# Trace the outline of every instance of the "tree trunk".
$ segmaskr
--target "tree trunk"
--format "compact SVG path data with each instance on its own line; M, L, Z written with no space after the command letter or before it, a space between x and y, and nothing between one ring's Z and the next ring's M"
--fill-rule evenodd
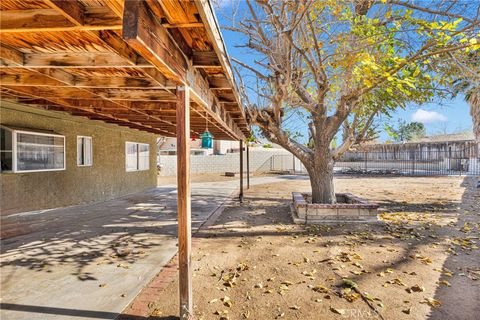
M480 93L478 92L480 88L474 88L470 94L468 101L470 105L470 112L472 116L473 122L474 131L477 141L480 142Z
M336 199L334 190L333 179L333 171L334 163L333 159L329 153L325 153L319 158L318 153L311 163L304 164L309 174L312 191L312 203L322 203L331 204L336 203Z

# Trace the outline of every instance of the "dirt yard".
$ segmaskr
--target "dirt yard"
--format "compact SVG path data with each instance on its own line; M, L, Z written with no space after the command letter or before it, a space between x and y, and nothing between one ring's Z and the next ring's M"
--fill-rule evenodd
M449 177L436 178L378 177L338 177L335 182L337 192L350 192L381 204L381 223L374 225L305 226L292 224L289 205L292 191L309 191L309 181L286 180L282 183L255 186L247 191L245 204L229 206L212 227L197 233L193 253L194 314L196 319L430 319L461 320L478 319L480 312L480 258L479 243L480 193L474 186L475 178ZM165 319L178 314L178 283L175 279L151 307L151 317Z

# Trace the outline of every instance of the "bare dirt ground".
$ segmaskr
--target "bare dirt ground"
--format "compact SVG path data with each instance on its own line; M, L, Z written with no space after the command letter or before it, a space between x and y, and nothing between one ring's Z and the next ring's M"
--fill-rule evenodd
M199 239L193 250L193 281L194 313L196 319L426 319L462 320L478 319L480 312L480 253L479 248L480 192L474 186L476 179L457 177L340 177L335 180L336 192L350 192L381 204L381 223L377 225L302 226L292 224L289 210L291 191L309 191L309 181L286 181L282 183L254 186L247 191L245 204L229 206L213 226L196 234ZM178 283L175 279L151 307L151 318L167 319L178 314Z

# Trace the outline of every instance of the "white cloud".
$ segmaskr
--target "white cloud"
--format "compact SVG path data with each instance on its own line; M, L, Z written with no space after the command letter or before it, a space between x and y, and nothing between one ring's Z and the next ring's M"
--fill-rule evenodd
M445 122L448 120L447 117L435 111L429 111L421 109L420 109L413 113L412 116L412 121L416 122L425 123L423 124L438 122Z

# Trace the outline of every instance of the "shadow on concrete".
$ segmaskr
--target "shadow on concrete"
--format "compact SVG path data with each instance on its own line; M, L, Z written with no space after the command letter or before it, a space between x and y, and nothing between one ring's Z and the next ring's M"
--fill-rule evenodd
M157 241L152 241L152 236L160 236L163 240L176 238L177 230L176 203L176 191L169 189L157 189L146 193L137 194L101 203L57 209L38 214L10 216L2 219L2 233L8 236L2 240L0 267L17 266L41 272L50 272L48 268L63 265L75 266L79 280L97 280L93 275L82 270L93 263L98 263L100 259L116 258L104 263L132 263L141 258L145 251L157 245ZM198 228L213 210L225 201L225 196L201 192L194 195L193 206L192 228Z
M23 213L2 218L2 232L4 236L1 247L0 273L3 306L18 306L45 305L49 308L38 307L36 311L41 310L73 312L77 310L107 310L120 313L146 284L177 253L177 189L161 187L145 192L126 196L105 202L57 209L39 213ZM192 229L198 229L217 208L229 199L232 187L224 184L219 186L203 185L192 189ZM50 317L39 315L32 317L26 313L14 312L2 307L0 319L50 319ZM86 311L98 318L110 316L115 313L98 313Z
M38 318L41 315L52 315L74 317L78 317L96 319L115 319L118 315L117 313L98 311L84 310L63 308L53 307L35 306L31 305L25 305L6 303L0 303L0 309L13 311L17 311L23 313L33 313L32 317ZM178 319L178 317L172 316L156 316L142 317L125 314L119 319L126 320L171 320Z

